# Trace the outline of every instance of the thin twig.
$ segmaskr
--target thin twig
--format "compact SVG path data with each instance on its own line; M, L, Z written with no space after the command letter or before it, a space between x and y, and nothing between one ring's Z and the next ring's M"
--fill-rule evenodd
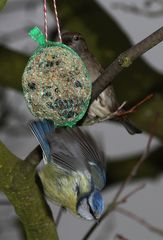
M157 126L157 122L159 117L159 114L157 113L153 122L151 123L150 130L151 133L148 140L147 145L141 157L133 168L132 170L124 182L120 187L118 192L116 194L113 200L113 202L116 202L118 199L120 195L126 186L137 173L138 170L143 163L147 157L149 153L153 137L155 131Z
M146 228L152 232L156 233L156 234L161 236L162 238L163 236L163 229L156 227L151 224L142 218L138 216L134 213L133 213L130 211L120 207L117 207L116 209L116 213L117 212L126 216L134 220Z
M120 199L119 201L118 199L125 188L129 183L131 180L136 174L138 170L146 158L148 156L151 144L155 130L157 123L156 125L159 115L157 114L154 120L151 125L151 135L150 135L148 140L147 145L141 157L131 171L126 179L122 184L116 194L114 198L113 199L112 203L108 205L105 212L99 220L97 224L97 222L93 224L93 225L86 234L83 239L83 240L87 240L92 234L99 224L100 223L114 210L116 209L117 205L118 202L122 203ZM130 196L130 194L127 195Z
M122 70L131 65L133 61L153 47L163 41L163 27L162 27L156 31L146 38L118 56L105 70L97 79L93 84L92 93L92 102L96 99L103 90L108 87L108 86Z
M105 212L99 220L93 224L93 225L85 235L82 239L83 240L87 240L89 238L96 228L105 218L107 216L116 209L117 206L124 203L125 202L134 194L143 189L145 185L143 184L141 184L141 185L137 187L130 192L121 199L115 203L113 203L113 202L106 207L106 211Z
M117 200L116 205L118 205L122 203L126 203L129 198L139 191L143 189L144 189L145 185L145 183L142 184L138 186L130 192L123 197L118 201Z
M153 93L149 95L144 98L135 105L129 109L125 111L123 110L122 112L121 110L123 107L127 102L124 102L117 111L116 116L123 116L136 112L140 106L141 106L146 102L152 99L154 95Z
M162 27L156 31L146 38L126 51L119 55L115 61L105 69L105 70L97 79L93 84L92 94L92 98L91 101L93 102L100 94L104 89L108 87L108 86L114 79L124 68L129 66L135 59L156 45L163 41L163 27ZM39 154L40 160L42 159Z
M153 134L151 134L148 140L147 145L143 154L139 160L138 161L136 165L135 165L125 181L124 182L120 187L113 200L113 202L116 202L124 189L128 184L131 180L136 174L138 170L146 158L149 152L151 144L153 138Z
M148 8L141 8L135 5L136 4L131 5L119 2L113 3L112 6L114 9L121 10L126 12L130 12L130 13L138 15L142 15L146 17L157 17L162 16L163 12L163 3L162 1L154 0L153 2L157 3L158 7L159 8L155 10L151 10ZM153 3L151 2L149 2L148 5Z
M120 234L117 234L114 239L115 240L130 240Z
M122 117L128 115L137 111L138 107L139 107L152 98L153 98L154 94L153 93L149 95L144 98L135 105L133 106L128 110L124 110L123 106L124 107L126 105L127 101L125 101L120 105L116 111L110 114L109 115L109 116L102 118L98 119L100 118L95 118L90 120L86 122L87 125L91 125L95 123L98 123L103 122L110 119L117 117Z

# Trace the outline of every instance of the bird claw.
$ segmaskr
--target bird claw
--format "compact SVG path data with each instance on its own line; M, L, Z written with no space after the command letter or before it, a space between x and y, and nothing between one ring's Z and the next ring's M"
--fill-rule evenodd
M142 100L128 110L125 110L124 107L126 105L127 101L124 101L117 109L117 110L111 113L111 112L107 114L107 117L105 114L105 117L100 117L96 115L96 118L95 116L90 119L87 121L86 122L87 125L91 125L95 123L99 123L104 121L118 118L125 117L127 115L132 114L130 113L134 113L138 110L138 106L139 107L145 103L146 102L150 100L154 95L153 93L147 96ZM98 109L101 110L101 109L102 108ZM96 110L97 112L97 109Z
M129 111L131 110L125 111L124 108L125 104L126 106L127 101L124 101L117 109L117 110L111 113L107 116L105 118L101 119L103 121L115 118L124 116L132 112Z

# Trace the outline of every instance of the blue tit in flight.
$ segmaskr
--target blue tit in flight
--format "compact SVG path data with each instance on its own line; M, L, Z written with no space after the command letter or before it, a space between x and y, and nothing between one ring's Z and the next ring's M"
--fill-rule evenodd
M53 122L48 120L39 120L37 121L32 121L30 125L31 129L38 141L43 151L43 166L39 173L46 196L52 201L70 210L71 212L76 214L87 220L99 219L104 210L104 202L100 191L104 188L106 182L105 163L103 154L92 138L88 133L83 132L82 128L77 127L73 128L59 128L55 129Z

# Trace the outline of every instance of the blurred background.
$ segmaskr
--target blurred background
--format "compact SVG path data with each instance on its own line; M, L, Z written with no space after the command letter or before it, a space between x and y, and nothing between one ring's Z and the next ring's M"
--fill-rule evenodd
M158 120L150 155L141 168L136 178L124 191L128 192L141 182L146 182L146 187L131 198L124 207L134 212L158 227L163 228L163 209L162 205L163 193L163 164L162 160L163 152L162 142L163 136L163 42L138 59L131 67L120 74L114 81L114 86L120 102L127 100L129 107L150 93L155 93L155 98L143 105L131 118L135 125L144 131L142 135L131 136L121 126L108 122L92 126L88 129L96 139L97 134L108 161L108 185L104 191L105 202L110 203L120 184L125 179L131 168L139 158L147 143L150 126L158 111L160 116ZM38 143L29 131L28 122L33 118L27 107L21 92L21 77L28 58L37 46L28 36L28 31L36 25L43 28L43 18L42 1L21 0L9 0L0 15L0 138L12 152L22 159L26 157ZM79 31L84 35L89 47L104 67L110 64L120 53L147 36L162 26L163 18L163 0L124 0L72 1L61 0L57 3L62 30ZM151 240L156 239L161 240L162 238L152 233L133 221L116 213L112 213L97 229L90 239L115 239L116 234L122 234L128 239L146 239ZM19 240L24 239L21 227L12 207L2 193L0 199L0 239L11 240ZM60 239L81 239L92 224L74 216L69 213L64 213L58 228ZM54 15L49 6L48 17L49 35L53 41L57 35ZM54 216L57 216L58 208L50 203Z

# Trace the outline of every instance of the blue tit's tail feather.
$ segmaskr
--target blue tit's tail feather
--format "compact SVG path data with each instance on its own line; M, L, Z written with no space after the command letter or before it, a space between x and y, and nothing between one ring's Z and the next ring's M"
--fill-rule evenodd
M45 156L44 160L46 164L48 160L49 162L51 157L51 152L49 143L47 137L48 135L53 133L55 129L54 124L52 121L44 119L44 120L31 121L30 126L31 129L33 133L37 139L40 145Z

